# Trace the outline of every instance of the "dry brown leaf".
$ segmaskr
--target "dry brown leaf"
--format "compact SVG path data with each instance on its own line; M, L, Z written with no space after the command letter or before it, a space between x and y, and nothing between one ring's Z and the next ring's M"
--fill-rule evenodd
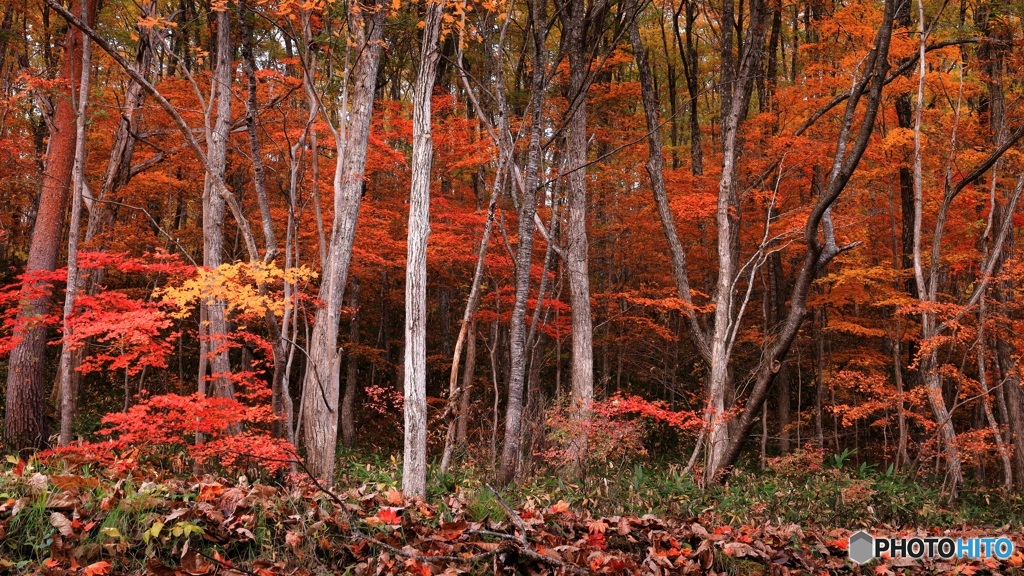
M63 514L59 512L53 512L50 518L50 522L63 536L68 537L72 536L74 532L72 521Z

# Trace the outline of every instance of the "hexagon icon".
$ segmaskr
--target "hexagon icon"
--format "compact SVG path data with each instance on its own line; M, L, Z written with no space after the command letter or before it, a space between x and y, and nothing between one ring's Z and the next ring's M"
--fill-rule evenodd
M862 530L851 535L848 542L848 552L850 560L859 565L863 565L874 558L873 547L873 537Z

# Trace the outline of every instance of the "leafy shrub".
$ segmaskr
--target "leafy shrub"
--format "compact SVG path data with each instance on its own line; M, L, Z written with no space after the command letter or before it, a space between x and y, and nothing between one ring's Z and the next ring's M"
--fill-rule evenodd
M210 397L199 394L184 396L168 394L151 397L123 412L109 414L101 420L105 426L99 433L110 438L104 441L80 443L47 451L42 457L50 459L59 458L75 463L95 462L120 468L132 468L139 464L157 464L182 471L193 464L217 467L229 472L264 472L273 474L284 468L296 453L290 443L270 436L267 429L275 418L267 405L248 406L233 398Z
M696 434L703 422L694 411L672 411L662 402L644 400L636 396L615 395L607 400L592 403L592 420L585 424L570 417L562 406L556 406L548 412L545 445L537 454L549 463L559 466L570 458L569 448L572 442L582 434L586 435L587 443L586 460L582 464L586 469L612 462L624 465L647 455L647 441L654 426L666 426L679 432Z

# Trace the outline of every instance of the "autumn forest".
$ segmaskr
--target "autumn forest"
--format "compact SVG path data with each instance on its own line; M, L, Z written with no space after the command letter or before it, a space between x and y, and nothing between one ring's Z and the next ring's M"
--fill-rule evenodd
M1020 200L1024 184L1024 7L1010 0L7 0L0 7L0 370L5 460L0 477L0 566L15 573L102 574L671 573L788 574L853 570L845 551L850 530L873 527L1018 532L1024 520L1024 292ZM957 568L1012 571L1024 564L1021 554ZM920 565L887 558L876 573L914 573Z

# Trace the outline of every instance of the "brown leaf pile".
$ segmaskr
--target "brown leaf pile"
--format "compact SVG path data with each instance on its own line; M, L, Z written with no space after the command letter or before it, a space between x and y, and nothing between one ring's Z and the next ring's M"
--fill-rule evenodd
M16 557L0 558L0 564L12 572L25 571L49 575L152 574L156 576L298 576L346 573L361 575L394 574L433 575L511 573L534 574L814 574L861 573L846 559L847 530L803 529L797 525L711 526L706 520L658 517L654 515L595 517L562 501L550 506L527 505L514 511L495 495L506 511L503 518L468 519L463 491L436 505L406 501L396 489L363 487L339 493L327 492L307 483L286 488L244 483L232 485L221 479L207 477L142 484L138 489L126 489L123 481L104 486L93 477L34 475L19 479L24 496L0 503L0 544L5 552L18 548L7 541L9 527L34 498L46 497L46 517L51 528L48 559L25 567ZM1016 535L1017 552L1005 562L992 559L951 563L897 559L870 564L867 569L876 574L925 573L939 574L1016 573L1021 570L1023 541ZM113 509L137 511L131 533L124 533L103 523ZM1006 533L1004 529L989 531L917 531L903 535L981 536Z

